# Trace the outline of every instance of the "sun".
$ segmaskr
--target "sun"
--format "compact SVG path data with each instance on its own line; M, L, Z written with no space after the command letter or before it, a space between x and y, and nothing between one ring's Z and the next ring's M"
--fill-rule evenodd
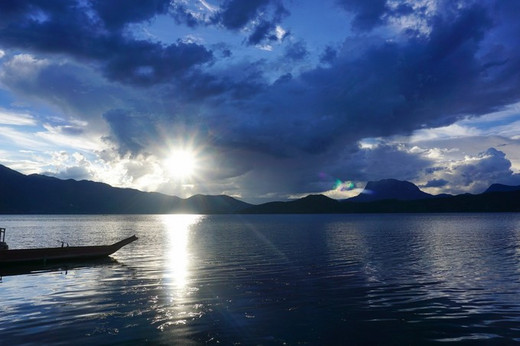
M171 176L178 179L184 179L189 178L194 175L197 167L197 163L196 156L193 151L188 150L184 149L182 150L175 150L170 154L165 163L168 170Z

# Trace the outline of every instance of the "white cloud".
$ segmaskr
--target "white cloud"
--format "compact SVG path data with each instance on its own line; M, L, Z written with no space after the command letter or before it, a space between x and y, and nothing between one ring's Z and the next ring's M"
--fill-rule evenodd
M415 131L409 139L412 142L418 142L440 140L450 139L450 140L467 137L488 136L500 136L515 139L520 136L520 102L506 107L501 111L490 113L477 117L467 117L451 125L437 128L423 129Z
M96 151L103 150L107 145L102 141L101 137L91 133L89 134L85 133L77 134L69 134L66 132L76 128L69 126L53 126L49 124L45 124L44 127L46 131L42 131L35 133L35 136L44 140L48 143L51 143L62 148L70 148L78 150L83 150ZM83 129L76 130L82 132Z
M278 40L281 41L284 37L286 35L287 31L281 27L282 26L277 25L275 30L275 34Z
M444 139L451 139L463 137L477 136L481 134L481 131L473 127L467 126L462 125L457 123L451 125L443 127L428 129L423 129L415 131L410 138L410 142L414 143L418 142L435 140Z
M499 183L515 185L520 185L520 175L514 173L511 168L511 163L503 152L490 147L485 151L473 156L467 155L461 160L448 162L434 170L428 177L428 181L445 181L446 185L441 188L448 191L455 194L470 192L473 193L481 193L493 183Z
M218 7L210 4L207 1L203 0L199 0L199 1L202 5L204 8L213 13L218 11Z
M432 31L433 16L438 15L439 5L437 0L390 0L386 3L389 9L395 11L399 9L399 7L404 5L409 6L412 10L409 14L405 15L401 14L397 16L390 15L387 19L391 27L393 27L396 31L408 33L412 30L420 36L429 36Z
M1 71L0 75L2 79L8 76L16 76L16 78L34 78L42 68L48 65L50 63L45 59L37 59L29 54L17 54L9 61L4 64L6 68Z
M16 146L20 149L29 150L44 150L49 147L48 143L39 139L32 133L20 131L8 126L2 126L0 129L0 142L4 146Z
M27 113L21 113L3 109L0 109L0 124L6 125L23 126L29 126L36 125L36 122L33 116Z

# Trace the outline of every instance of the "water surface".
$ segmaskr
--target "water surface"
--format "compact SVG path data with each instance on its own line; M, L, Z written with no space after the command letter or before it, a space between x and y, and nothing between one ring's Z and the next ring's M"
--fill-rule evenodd
M28 274L3 277L0 283L0 335L11 344L132 344L136 343L165 344L383 344L470 343L504 344L520 341L520 214L475 214L375 215L232 215L208 216L197 215L79 216L0 216L0 227L7 227L7 240L11 248L59 246L61 240L73 245L110 244L135 233L140 239L114 254L111 260L77 264L42 270Z

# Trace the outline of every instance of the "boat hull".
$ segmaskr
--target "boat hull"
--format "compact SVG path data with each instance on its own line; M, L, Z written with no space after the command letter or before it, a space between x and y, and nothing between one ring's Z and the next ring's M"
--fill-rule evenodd
M138 239L135 235L111 245L93 246L64 247L50 248L20 249L4 250L0 251L0 265L8 265L27 264L31 263L38 264L44 264L52 262L68 261L85 260L106 257L117 251L124 246Z

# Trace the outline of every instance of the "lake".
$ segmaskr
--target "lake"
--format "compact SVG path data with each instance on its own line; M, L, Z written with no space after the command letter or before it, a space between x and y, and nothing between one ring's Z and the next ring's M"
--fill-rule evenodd
M140 239L111 255L112 260L75 264L20 275L4 276L0 282L0 343L11 344L192 344L295 345L384 344L471 343L506 344L520 341L520 214L372 214L368 215L226 215L0 216L0 227L7 227L6 240L11 248L60 246L62 240L72 245L110 244L135 233Z

